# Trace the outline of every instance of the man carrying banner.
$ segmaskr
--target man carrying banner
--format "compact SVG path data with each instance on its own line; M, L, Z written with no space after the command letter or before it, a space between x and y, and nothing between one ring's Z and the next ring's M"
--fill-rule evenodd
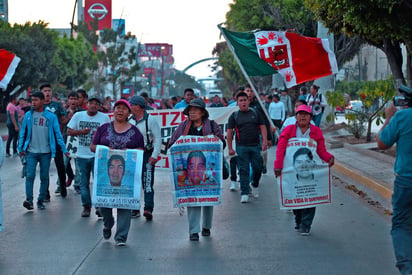
M143 136L145 146L143 158L142 177L142 182L144 193L144 199L145 203L143 216L149 221L153 219L154 197L154 191L153 187L154 183L155 167L159 154L162 140L161 137L160 127L155 117L148 114L145 109L147 105L145 99L141 96L133 96L129 101L132 111L133 117L128 121L137 127ZM132 217L140 217L140 210L132 210Z
M91 201L90 186L90 176L94 169L94 164L95 156L90 147L94 133L96 132L97 128L106 123L110 122L109 117L105 114L100 112L99 110L102 105L101 99L95 96L88 97L87 111L81 111L74 114L67 126L67 135L72 136L76 136L78 139L78 143L76 165L79 169L80 175L80 191L83 210L81 214L82 217L89 217L90 215L92 203ZM100 213L96 209L96 213L99 217Z
M331 166L334 164L334 156L326 151L325 142L322 132L319 127L310 124L312 113L310 107L306 105L300 105L296 111L296 117L297 123L286 127L282 132L279 138L274 165L274 170L276 177L282 176L282 170L284 167L284 161L287 145L288 147L288 141L293 138L307 138L307 139L316 141L317 146L316 151L320 158ZM295 230L300 231L302 236L308 236L310 231L312 222L315 215L315 206L302 209L294 210L295 218ZM303 162L314 160L312 156L305 151L304 152L295 154L294 159L295 164L299 155L303 155ZM304 172L297 168L297 178L312 178L311 173ZM285 184L293 184L293 182L288 182Z
M195 98L191 101L188 106L184 109L183 113L188 116L188 119L180 123L178 127L172 136L169 142L169 148L183 135L200 136L214 135L221 139L225 146L225 141L220 128L217 123L208 119L209 115L203 100ZM211 232L213 213L213 206L192 206L187 208L187 212L189 224L189 237L191 241L198 241L199 239L201 213L203 210L203 219L201 232L202 236L210 236ZM198 176L199 170L204 171L205 169L205 163L200 153L193 153L191 156L189 153L188 174L191 184L200 184L202 178Z
M237 152L240 176L241 194L241 203L247 203L249 194L251 190L249 185L250 179L250 165L252 166L253 174L253 179L251 186L253 189L253 195L255 198L259 198L258 187L262 172L263 161L261 151L267 150L267 132L264 120L261 114L254 109L249 108L249 102L248 95L244 92L239 92L237 95L237 103L239 107L239 111L234 112L229 118L227 135L229 155L235 155ZM233 144L232 144L234 130L236 137L236 153L233 149ZM260 135L262 138L262 142L260 147Z

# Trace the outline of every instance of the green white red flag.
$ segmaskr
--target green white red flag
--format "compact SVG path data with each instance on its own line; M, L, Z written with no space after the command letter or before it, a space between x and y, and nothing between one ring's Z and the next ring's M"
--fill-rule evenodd
M220 28L225 38L246 73L250 76L258 76L271 75L279 72L282 77L287 88L292 87L301 83L337 73L338 69L335 54L330 50L328 40L324 39L301 36L295 33L288 32L274 31L236 32L230 31L220 26Z
M0 49L0 88L2 89L6 89L8 84L13 76L18 65L21 59L14 54L10 52L3 49Z

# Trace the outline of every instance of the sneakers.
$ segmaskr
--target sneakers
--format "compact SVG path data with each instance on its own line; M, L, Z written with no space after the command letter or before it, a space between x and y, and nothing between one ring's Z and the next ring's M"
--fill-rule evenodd
M116 246L125 246L126 244L126 242L124 241L116 241Z
M84 205L83 210L81 214L81 217L88 217L90 216L91 208L89 206L85 206Z
M61 195L61 188L62 187L58 186L55 191L56 196L57 195Z
M17 153L13 153L13 157L19 157L19 154Z
M236 181L232 181L230 187L230 191L236 191L237 183Z
M255 199L259 198L259 189L258 187L254 187L251 183L250 186L252 191L252 195Z
M37 204L37 208L41 210L44 210L46 208L44 204L42 203L44 202L38 201Z
M141 216L140 211L141 210L132 210L131 217L134 218L139 218Z
M111 229L109 228L103 228L103 236L105 240L108 240L111 236Z
M73 180L74 179L69 177L66 182L66 187L70 187L72 183Z
M267 174L267 168L265 167L263 167L262 172L262 174Z
M302 229L300 234L302 235L300 236L306 236L310 235L310 229L306 228L304 228L305 229Z
M45 199L43 199L43 202L50 202L50 195L47 195Z
M148 210L145 210L143 215L146 219L147 221L151 221L153 218L152 212Z
M194 234L190 234L190 241L199 241L199 234L197 233L192 233Z
M202 235L203 236L207 236L207 237L211 235L210 229L202 228L201 236Z
M247 203L248 201L249 196L247 195L242 195L241 198L240 202L243 203Z
M10 153L6 153L6 157L11 157L12 155Z
M300 232L300 225L299 224L295 224L294 230L297 232Z
M102 219L103 217L101 213L99 208L96 208L96 209L95 213L98 218L98 219Z
M27 200L26 199L23 203L23 206L28 210L32 210L34 209L33 204L33 203Z

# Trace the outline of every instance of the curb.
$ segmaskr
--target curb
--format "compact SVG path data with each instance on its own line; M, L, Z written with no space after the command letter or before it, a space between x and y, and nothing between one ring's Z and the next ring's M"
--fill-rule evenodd
M370 188L379 193L382 197L386 199L391 200L393 191L385 186L385 183L376 181L371 179L356 172L344 165L336 161L335 160L335 165L332 167L342 174L349 177L358 182L369 188Z

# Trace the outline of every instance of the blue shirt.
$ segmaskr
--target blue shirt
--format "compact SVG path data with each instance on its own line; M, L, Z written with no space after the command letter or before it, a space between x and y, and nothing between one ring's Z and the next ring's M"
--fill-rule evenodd
M188 104L186 103L184 99L183 99L173 107L175 108L173 109L186 108Z
M404 109L403 110L397 111L391 119L389 123L380 133L380 138L383 143L388 146L393 146L396 142L396 158L394 166L394 170L397 175L405 177L412 177L412 129L410 120L412 116L412 108Z

